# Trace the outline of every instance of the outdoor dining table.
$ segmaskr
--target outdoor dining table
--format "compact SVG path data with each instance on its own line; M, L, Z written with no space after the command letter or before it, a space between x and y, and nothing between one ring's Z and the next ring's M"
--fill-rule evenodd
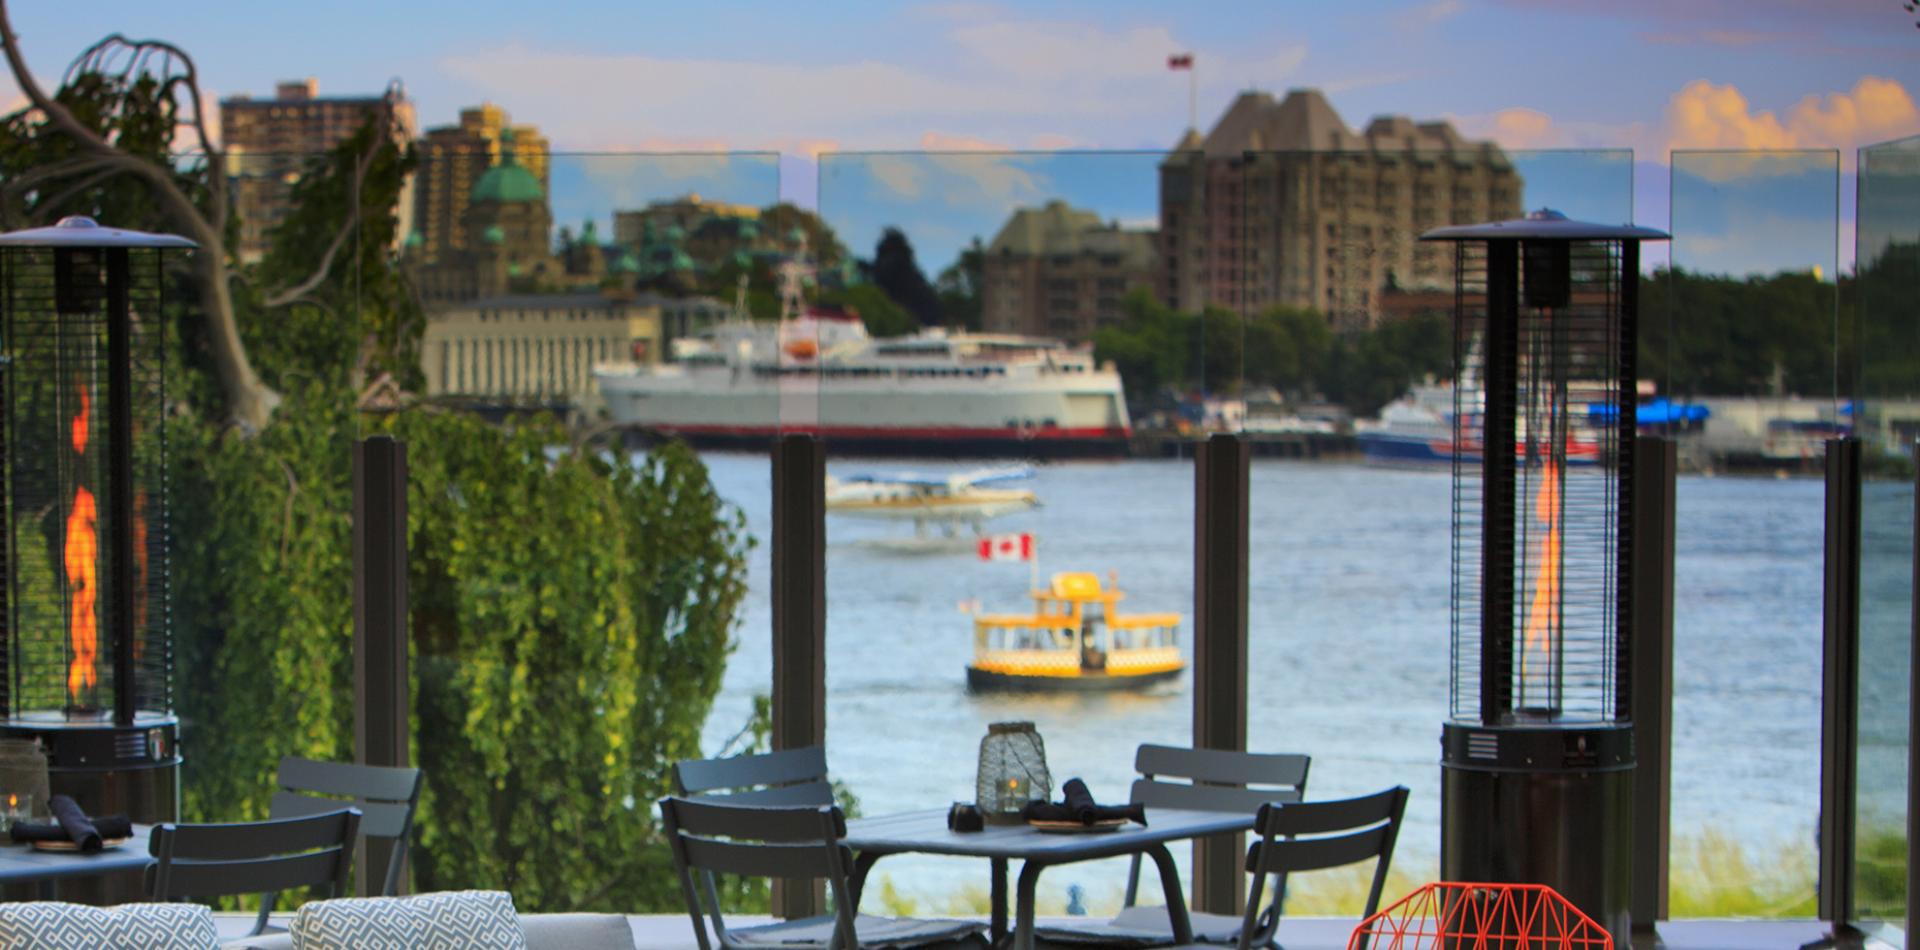
M118 847L89 854L36 850L27 844L0 843L0 887L23 886L35 888L42 899L52 898L58 881L133 871L143 871L155 862L148 851L152 825L134 824L131 838Z
M1035 894L1039 873L1051 866L1139 853L1152 858L1159 872L1175 944L1192 942L1191 925L1176 868L1166 845L1171 841L1248 831L1254 826L1254 814L1149 808L1146 827L1130 823L1118 829L1071 833L1047 832L1025 824L991 825L979 832L958 832L947 829L945 810L929 810L850 820L843 843L857 854L851 885L856 905L866 877L875 862L886 855L908 853L984 857L992 862L991 935L997 945L1007 934L1006 872L1009 860L1022 860L1015 903L1014 950L1031 950L1034 945Z

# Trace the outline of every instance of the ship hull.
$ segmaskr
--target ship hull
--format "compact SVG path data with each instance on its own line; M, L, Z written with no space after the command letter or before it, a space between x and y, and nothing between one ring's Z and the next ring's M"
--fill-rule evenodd
M956 427L886 428L843 426L699 426L626 424L630 440L640 447L662 439L677 438L698 448L728 451L764 451L775 438L784 434L814 434L826 441L830 454L838 456L1075 459L1113 459L1127 456L1129 434L1123 430L1046 430L1034 432Z
M702 447L759 449L781 434L808 433L822 436L835 454L1055 458L1112 458L1125 456L1130 429L1119 379L1109 371L1070 372L1033 366L947 366L890 368L862 365L812 370L809 375L744 367L600 374L600 389L614 422L640 433L682 438Z
M972 692L1105 692L1144 689L1175 678L1184 673L1184 666L1130 675L1105 673L1070 676L1021 675L981 669L970 665L967 669L968 690Z

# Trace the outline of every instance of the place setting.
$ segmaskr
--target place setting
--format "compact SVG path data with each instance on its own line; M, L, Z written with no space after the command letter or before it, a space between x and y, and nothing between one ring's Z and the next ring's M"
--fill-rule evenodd
M7 829L8 840L15 844L24 844L36 851L62 853L89 854L119 849L133 839L133 827L130 819L124 815L89 817L71 796L53 794L48 803L51 821L34 821L23 818L12 818Z

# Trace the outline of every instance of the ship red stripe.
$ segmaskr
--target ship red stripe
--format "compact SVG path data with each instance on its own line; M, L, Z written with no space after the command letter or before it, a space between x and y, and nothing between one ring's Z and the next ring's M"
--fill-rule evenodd
M1096 427L1025 429L998 427L872 427L795 424L791 425L744 426L687 424L653 425L640 424L640 427L671 434L755 437L785 434L813 434L824 438L965 439L1020 439L1034 441L1071 441L1125 439L1130 435L1130 428Z

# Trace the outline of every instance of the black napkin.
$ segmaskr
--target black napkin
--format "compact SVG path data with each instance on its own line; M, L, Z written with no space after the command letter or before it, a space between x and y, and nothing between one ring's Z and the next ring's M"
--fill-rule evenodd
M54 823L15 822L9 832L13 841L18 842L71 840L76 843L81 851L91 853L102 849L103 839L130 837L132 832L131 821L124 816L105 817L97 820L89 819L72 798L64 795L54 795L48 803L55 819Z
M1074 778L1067 780L1062 789L1063 801L1059 803L1039 801L1030 802L1023 811L1026 820L1055 821L1070 821L1090 825L1103 820L1126 819L1147 826L1144 804L1114 805L1098 805L1082 780Z

